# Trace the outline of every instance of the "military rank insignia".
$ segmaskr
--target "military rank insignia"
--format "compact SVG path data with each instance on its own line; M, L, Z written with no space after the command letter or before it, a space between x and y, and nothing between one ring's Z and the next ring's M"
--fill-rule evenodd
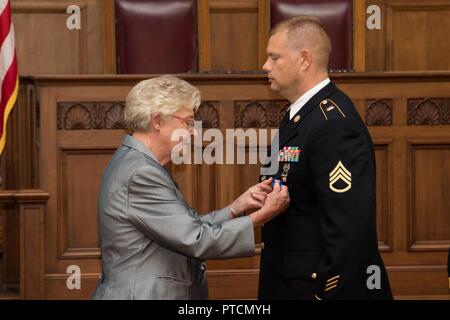
M283 149L279 150L278 159L279 162L299 162L299 158L300 154L303 151L297 147L291 147L285 146Z
M337 111L338 111L342 117L346 117L344 113L342 111L337 105L336 103L329 99L324 99L320 104L320 108L326 120L329 120L330 112L331 112L332 115L334 113L330 111Z
M351 188L352 184L351 174L345 167L340 160L339 162L334 169L330 172L329 177L329 186L331 190L337 193L343 193L347 191Z

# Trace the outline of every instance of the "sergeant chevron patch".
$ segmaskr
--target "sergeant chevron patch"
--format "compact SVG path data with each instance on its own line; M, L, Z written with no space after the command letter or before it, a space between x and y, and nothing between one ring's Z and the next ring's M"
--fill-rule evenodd
M352 184L351 178L351 174L345 167L340 160L339 162L334 169L330 172L329 177L330 175L329 182L329 186L331 190L337 193L343 193L347 191L351 188ZM340 179L345 186L341 187L337 187L336 184Z

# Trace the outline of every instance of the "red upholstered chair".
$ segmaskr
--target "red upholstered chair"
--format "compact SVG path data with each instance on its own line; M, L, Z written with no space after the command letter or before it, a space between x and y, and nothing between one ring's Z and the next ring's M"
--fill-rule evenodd
M299 15L307 15L314 16L320 19L331 39L332 43L332 49L329 66L329 69L335 71L348 71L352 70L352 0L271 0L271 27L284 20Z
M166 73L178 73L197 72L198 67L197 32L197 13L195 0L115 0L116 34L117 64L118 73L137 74L155 73L159 74Z

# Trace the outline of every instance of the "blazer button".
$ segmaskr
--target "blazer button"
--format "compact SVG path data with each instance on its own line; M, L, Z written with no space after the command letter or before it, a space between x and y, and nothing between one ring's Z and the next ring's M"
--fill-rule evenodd
M261 242L261 250L264 250L265 246L265 243L263 242Z
M202 262L201 267L201 271L204 272L205 270L205 266Z
M314 279L318 278L317 277L317 272L316 274L315 272L311 274L311 278Z

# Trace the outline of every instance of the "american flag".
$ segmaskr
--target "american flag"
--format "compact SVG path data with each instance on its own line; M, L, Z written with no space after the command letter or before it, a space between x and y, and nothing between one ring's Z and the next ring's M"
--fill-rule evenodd
M5 147L6 137L6 125L8 117L16 101L18 90L18 76L16 55L15 46L14 31L11 18L11 8L9 0L0 0L0 155Z

